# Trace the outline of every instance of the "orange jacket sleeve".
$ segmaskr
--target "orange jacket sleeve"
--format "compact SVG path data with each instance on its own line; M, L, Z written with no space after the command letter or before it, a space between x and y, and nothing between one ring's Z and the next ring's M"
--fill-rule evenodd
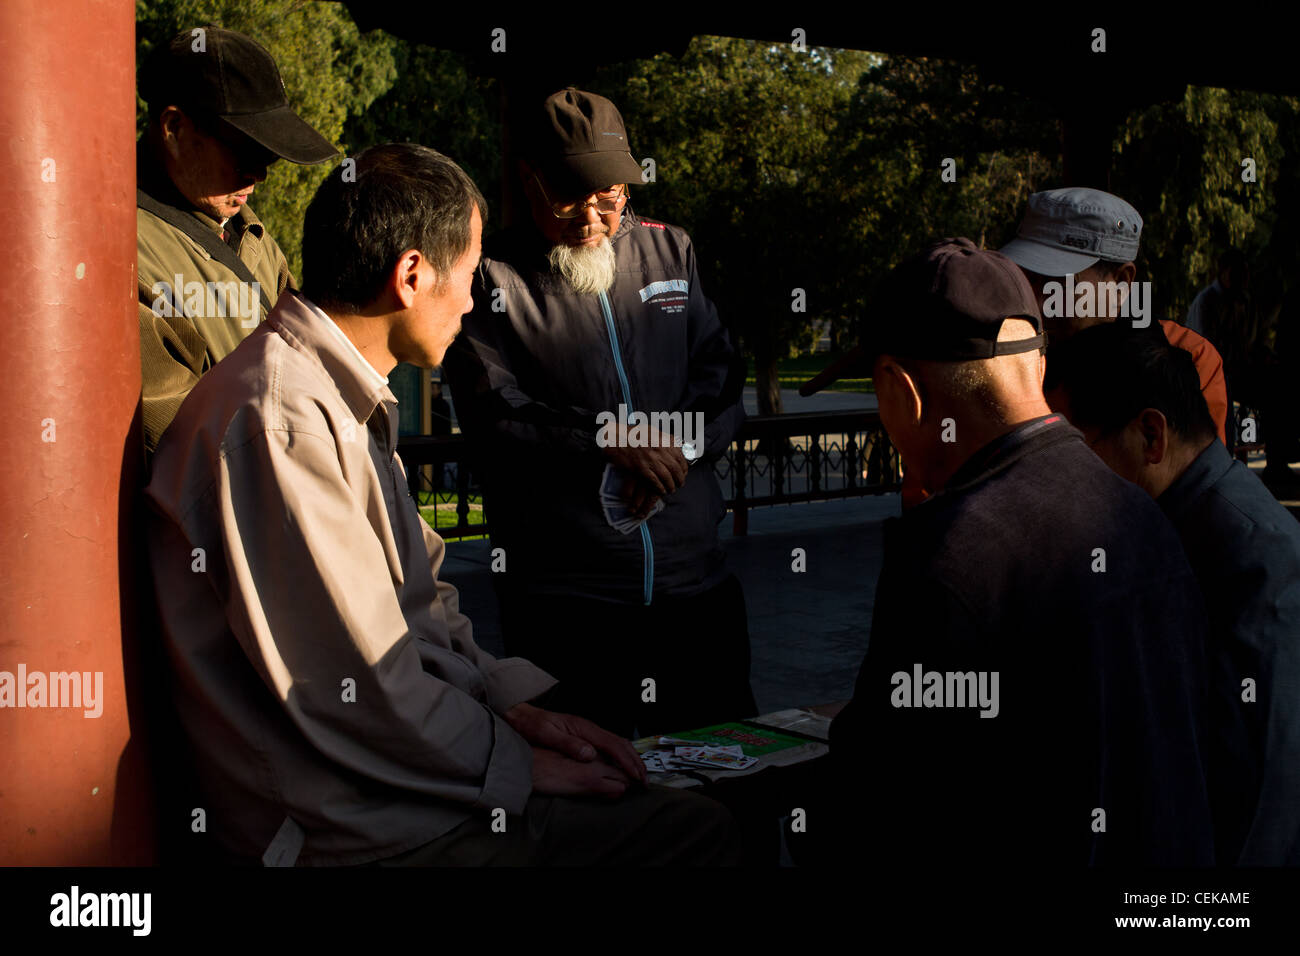
M1228 410L1226 387L1221 356L1212 344L1200 334L1174 321L1166 319L1160 323L1170 344L1184 349L1191 354L1198 370L1201 388L1221 440L1229 449L1226 433L1226 425Z

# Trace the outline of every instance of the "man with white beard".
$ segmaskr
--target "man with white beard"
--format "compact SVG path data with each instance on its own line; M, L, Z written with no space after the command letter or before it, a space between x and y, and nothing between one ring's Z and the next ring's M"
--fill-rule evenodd
M621 734L668 733L753 715L757 710L749 684L750 653L744 598L739 581L728 572L716 527L726 512L711 462L725 453L744 419L737 376L730 375L737 352L700 284L691 240L683 229L633 214L628 203L628 181L641 182L641 166L629 152L623 119L610 100L568 88L531 107L512 129L517 173L530 209L526 220L486 243L474 305L444 363L460 425L476 448L494 554L494 568L506 647L535 661L561 681L552 700Z

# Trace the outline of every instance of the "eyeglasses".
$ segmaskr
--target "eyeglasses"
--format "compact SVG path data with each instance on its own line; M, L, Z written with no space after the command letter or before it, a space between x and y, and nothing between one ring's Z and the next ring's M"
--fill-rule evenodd
M539 177L534 172L533 177L544 199L555 217L564 220L573 219L583 215L589 206L594 206L599 214L605 215L618 211L627 197L626 188L622 185L590 194L596 197L592 200L581 202L556 202L551 200Z

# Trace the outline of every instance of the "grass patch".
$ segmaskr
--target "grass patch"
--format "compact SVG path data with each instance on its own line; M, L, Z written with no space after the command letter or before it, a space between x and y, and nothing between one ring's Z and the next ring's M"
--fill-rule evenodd
M844 351L821 353L807 353L781 360L778 364L778 378L781 388L797 390L804 382L813 377L842 356ZM874 385L870 377L862 378L841 378L826 391L865 393L874 394ZM753 386L757 385L752 358L748 362L746 385Z
M444 501L439 500L439 494L447 494L424 491L419 494L418 508L421 515L430 526L436 531L457 525L457 500ZM468 525L481 525L485 523L481 495L469 495L467 521ZM472 535L454 540L471 540L484 538L488 535Z

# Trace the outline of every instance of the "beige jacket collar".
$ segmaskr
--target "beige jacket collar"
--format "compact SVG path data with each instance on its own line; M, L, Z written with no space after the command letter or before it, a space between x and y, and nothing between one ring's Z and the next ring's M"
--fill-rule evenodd
M290 346L310 357L314 357L339 390L340 395L359 424L366 424L381 402L397 406L397 400L389 388L386 381L361 355L337 327L299 292L286 289L266 321Z

